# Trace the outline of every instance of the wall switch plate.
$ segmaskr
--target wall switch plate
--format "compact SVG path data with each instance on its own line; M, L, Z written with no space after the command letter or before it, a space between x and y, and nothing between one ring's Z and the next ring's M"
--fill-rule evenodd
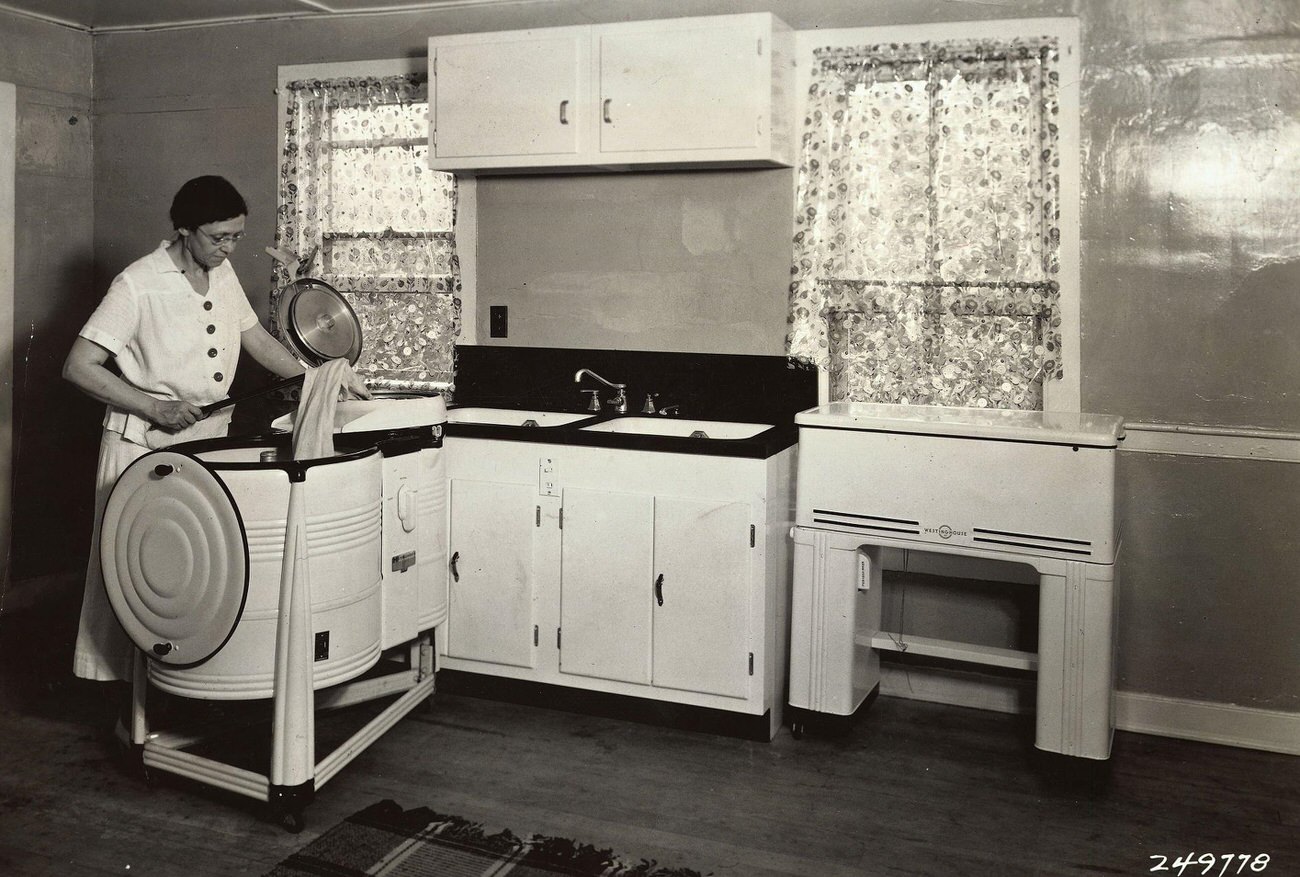
M507 306L490 306L489 311L489 323L490 337L495 338L504 338L508 337L508 310Z

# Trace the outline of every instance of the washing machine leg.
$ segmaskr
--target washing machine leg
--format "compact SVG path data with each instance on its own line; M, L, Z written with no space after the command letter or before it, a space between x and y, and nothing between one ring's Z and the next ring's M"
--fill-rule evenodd
M146 707L148 680L147 663L143 652L137 649L133 655L130 726L128 730L132 748L142 747L148 734L148 725Z
M274 671L272 749L268 799L273 811L290 831L302 830L302 809L314 795L315 767L313 664L310 609L311 603L305 521L303 512L305 483L295 482L291 485L287 517L285 547L282 564Z

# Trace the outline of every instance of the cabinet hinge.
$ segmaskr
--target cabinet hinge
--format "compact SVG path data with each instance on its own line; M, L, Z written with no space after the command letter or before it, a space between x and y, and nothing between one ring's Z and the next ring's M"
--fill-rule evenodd
M755 525L751 524L749 528L749 544L751 548L756 547L756 529Z
M557 627L556 645L557 649L561 649L561 628Z
M536 511L535 526L540 528L541 524L541 512L540 505L536 506Z
M539 642L539 626L534 624L534 634L533 638L534 646L538 646Z
M752 652L748 656L748 675L753 677L754 673L754 656Z

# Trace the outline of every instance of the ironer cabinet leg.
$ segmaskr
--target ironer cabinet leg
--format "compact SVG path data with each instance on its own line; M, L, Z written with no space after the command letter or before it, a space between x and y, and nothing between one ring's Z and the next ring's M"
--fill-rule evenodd
M1036 746L1042 750L1091 759L1109 759L1114 725L1113 690L1113 660L1114 566L1066 561L1063 574L1041 574L1040 582L1039 670L1037 683Z
M801 734L806 730L812 713L840 716L852 716L880 681L879 655L870 645L871 637L879 629L881 609L881 582L880 549L864 547L852 537L804 528L794 528L794 590L791 615L790 694L792 725Z

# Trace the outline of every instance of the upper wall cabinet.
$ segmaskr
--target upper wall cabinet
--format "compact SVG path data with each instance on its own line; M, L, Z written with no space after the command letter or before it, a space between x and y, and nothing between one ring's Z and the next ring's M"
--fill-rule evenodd
M438 170L488 173L576 169L620 169L626 167L787 166L792 163L793 72L790 28L769 13L751 14L449 36L430 39L431 167Z

